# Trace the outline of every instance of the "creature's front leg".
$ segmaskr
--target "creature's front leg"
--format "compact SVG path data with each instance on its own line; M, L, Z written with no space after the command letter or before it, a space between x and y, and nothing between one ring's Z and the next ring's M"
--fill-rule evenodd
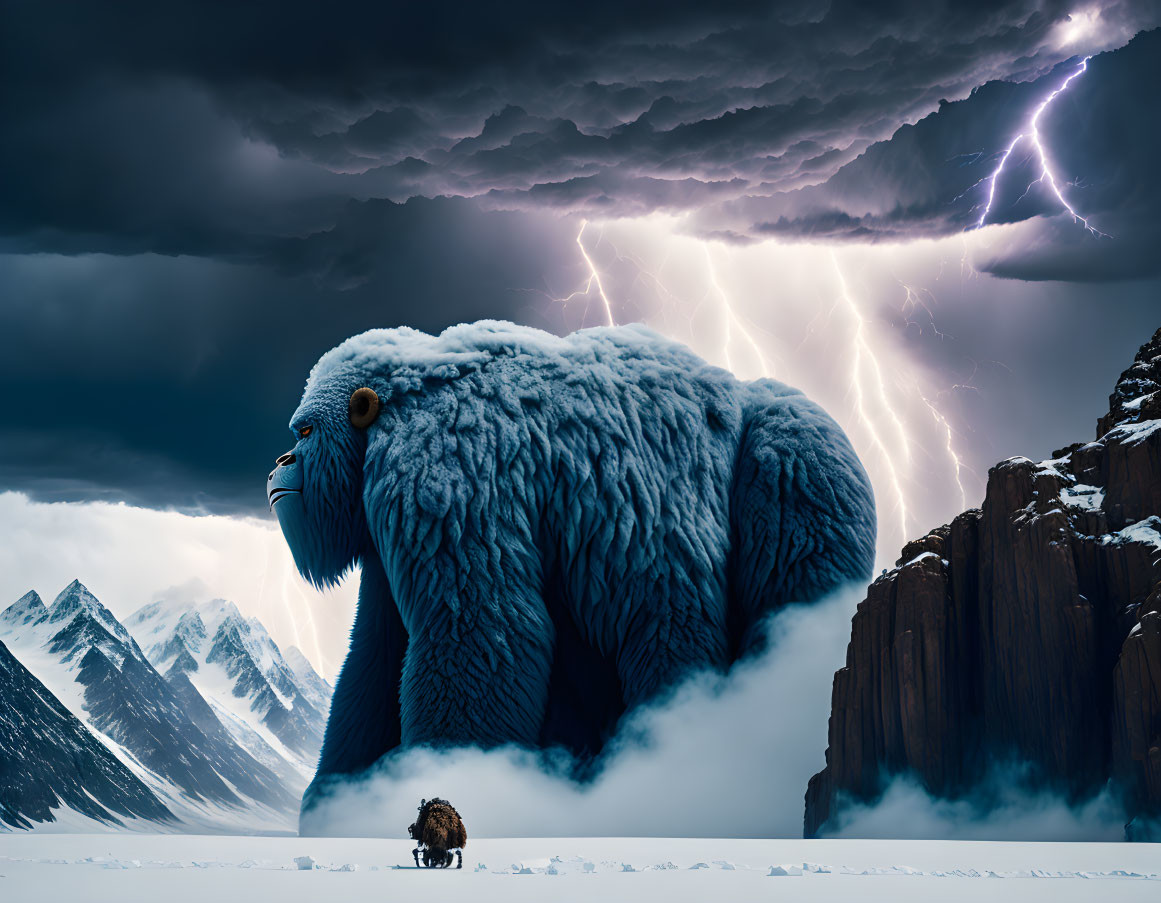
M410 571L399 592L409 597L403 611L409 630L409 643L404 662L400 696L402 742L406 745L477 745L489 747L510 743L533 745L538 738L545 711L555 636L553 625L540 593L539 566L535 551L494 535L486 541L463 535L454 546L408 564Z
M457 850L456 853L457 858L457 862L456 869L462 869L462 850Z
M420 848L416 847L413 851L413 859L414 857L416 867L418 868L420 864L419 859Z
M357 615L351 633L351 645L334 691L316 776L304 797L302 833L310 834L311 824L308 813L336 776L357 773L367 768L400 743L400 722L398 689L407 636L377 553L370 551L363 556Z

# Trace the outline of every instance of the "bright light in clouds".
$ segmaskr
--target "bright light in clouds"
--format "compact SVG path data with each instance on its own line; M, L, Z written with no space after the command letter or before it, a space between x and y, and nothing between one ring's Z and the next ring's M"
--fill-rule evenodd
M1048 36L1047 46L1058 51L1090 55L1122 47L1141 30L1156 27L1157 21L1155 12L1151 15L1145 11L1146 3L1132 9L1130 4L1104 4L1109 7L1107 15L1100 2L1074 10L1065 18L1057 23Z
M79 579L120 619L161 596L185 598L192 602L218 597L230 600L246 615L258 617L282 649L295 644L327 679L333 681L344 658L357 590L357 574L329 593L319 593L304 582L294 568L290 553L277 525L253 518L194 516L107 503L38 503L17 492L0 493L0 609L34 588L48 604L73 578Z
M1066 20L1059 25L1056 37L1057 46L1064 47L1075 45L1092 40L1097 36L1100 28L1101 10L1095 6L1071 13Z

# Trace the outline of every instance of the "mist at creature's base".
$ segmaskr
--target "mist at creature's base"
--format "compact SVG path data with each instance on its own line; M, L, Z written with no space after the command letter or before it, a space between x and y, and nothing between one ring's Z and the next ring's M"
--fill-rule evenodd
M417 801L435 796L451 800L465 820L471 837L802 837L804 792L810 776L823 766L833 672L843 664L851 617L866 588L852 585L816 604L789 607L770 620L770 647L760 659L743 663L724 676L702 674L690 678L665 700L630 715L608 747L603 769L590 783L576 783L567 776L568 762L523 749L414 749L391 754L366 773L334 785L326 798L302 817L303 835L403 837ZM952 803L933 799L906 781L891 784L881 804L853 808L837 827L836 836L1051 840L1120 840L1123 835L1123 813L1105 796L1075 808L1048 794L1023 791L1014 780L993 812L968 799Z
M301 819L302 834L402 837L419 798L449 798L463 816L471 836L802 836L803 795L809 776L821 767L828 715L831 676L845 649L850 617L863 589L856 585L812 606L795 606L783 611L771 622L771 648L758 660L741 663L726 676L703 674L689 678L664 702L634 711L606 748L603 771L589 783L577 783L568 778L568 764L531 750L415 749L389 755L366 774L338 785Z

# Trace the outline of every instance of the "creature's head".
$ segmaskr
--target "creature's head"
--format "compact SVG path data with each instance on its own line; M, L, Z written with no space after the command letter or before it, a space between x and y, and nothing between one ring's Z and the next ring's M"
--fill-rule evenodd
M277 517L300 573L319 587L334 584L367 550L369 539L362 503L363 469L369 432L377 427L385 385L366 361L329 362L324 358L312 373L300 404L289 424L297 443L290 451L279 457L267 483L268 500Z
M363 507L364 465L369 444L381 439L391 427L405 397L415 397L478 370L486 361L524 346L541 346L561 340L536 330L491 320L451 327L436 337L408 328L372 330L351 338L325 354L312 369L301 401L289 424L297 444L279 459L267 482L268 500L279 521L300 573L319 586L332 585L372 547Z

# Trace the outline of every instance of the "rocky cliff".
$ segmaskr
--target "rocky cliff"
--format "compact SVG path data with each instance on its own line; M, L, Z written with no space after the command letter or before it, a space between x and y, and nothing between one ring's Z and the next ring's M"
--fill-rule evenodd
M1110 784L1125 804L1129 836L1141 837L1161 814L1161 334L1159 329L1119 379L1094 442L1069 446L1042 463L1013 457L990 470L984 504L905 546L895 568L876 580L855 613L845 666L834 677L826 767L811 780L806 797L805 834L814 837L832 824L846 801L875 801L893 775L909 774L936 797L964 797L996 763L1020 763L1028 780L1078 802Z

